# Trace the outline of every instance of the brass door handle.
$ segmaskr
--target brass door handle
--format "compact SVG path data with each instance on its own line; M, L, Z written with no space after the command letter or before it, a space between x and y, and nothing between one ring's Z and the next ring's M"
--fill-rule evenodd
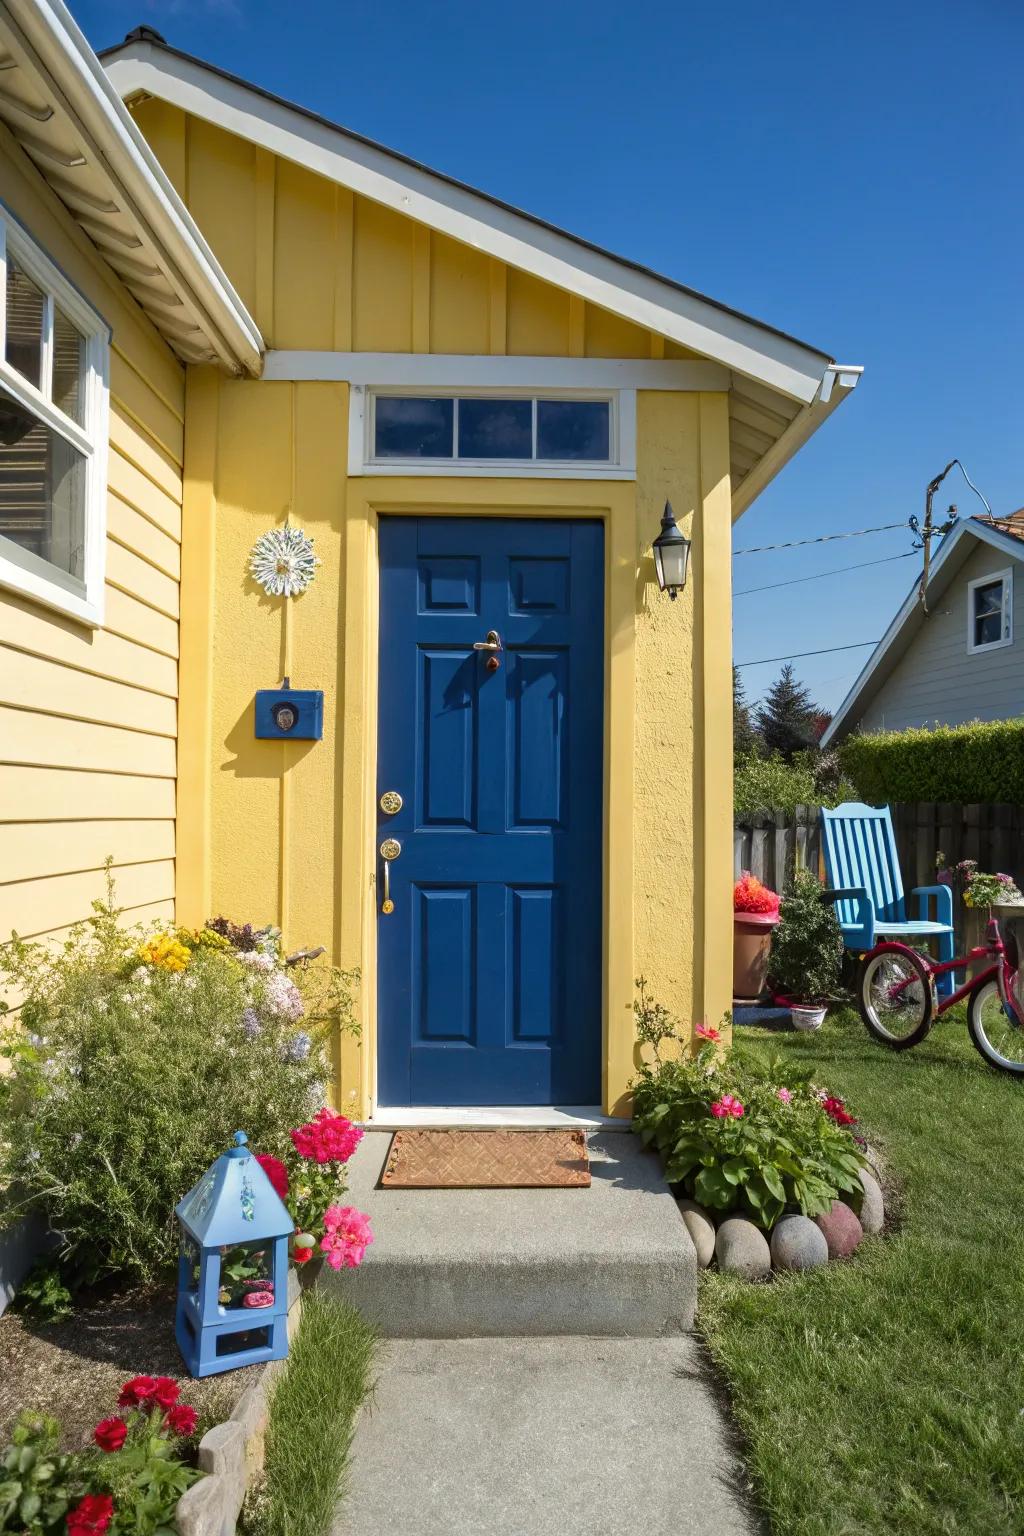
M390 894L390 864L401 855L401 844L397 839L387 838L382 841L379 851L383 862L383 897L380 911L384 915L391 915L394 911L394 904Z
M500 636L497 631L492 629L488 631L485 641L481 642L476 642L472 645L474 650L494 653L495 652L500 652L503 648Z

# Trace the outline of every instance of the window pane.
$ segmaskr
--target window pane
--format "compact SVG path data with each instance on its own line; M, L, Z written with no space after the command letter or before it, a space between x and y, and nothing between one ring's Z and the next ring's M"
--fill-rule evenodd
M1002 637L1002 610L1003 584L1001 579L993 582L974 588L975 634L974 645L985 645L999 641Z
M0 535L79 580L84 580L84 549L86 457L19 405L7 392L0 390Z
M375 458L444 458L453 456L453 400L436 398L377 396L375 403Z
M54 309L53 342L52 398L54 404L79 424L83 426L83 380L85 343L79 332L58 307Z
M21 270L14 259L8 254L6 293L6 360L34 385L41 387L41 353L44 298L42 293Z
M537 458L549 460L583 460L608 461L610 454L610 407L608 402L552 400L538 400Z
M528 459L532 457L532 402L527 399L459 398L459 435L458 456L463 458Z

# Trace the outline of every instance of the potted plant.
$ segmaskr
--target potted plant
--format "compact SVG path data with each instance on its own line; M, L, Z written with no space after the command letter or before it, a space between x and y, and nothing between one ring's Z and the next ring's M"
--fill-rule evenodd
M807 870L797 870L781 901L779 925L774 934L771 955L771 973L777 996L789 1006L794 1027L803 1030L814 1030L821 1026L829 1003L835 999L840 989L843 948L842 936L833 906L821 900L821 887L817 879Z
M734 886L733 998L736 1003L756 1002L764 990L773 930L778 925L780 897L748 871L744 871Z

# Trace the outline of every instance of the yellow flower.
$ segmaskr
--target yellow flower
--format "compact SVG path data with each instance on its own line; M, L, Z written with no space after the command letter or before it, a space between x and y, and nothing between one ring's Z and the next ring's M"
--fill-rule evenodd
M172 935L167 933L155 935L140 945L137 951L138 956L143 963L173 973L181 972L187 967L190 957L190 951Z

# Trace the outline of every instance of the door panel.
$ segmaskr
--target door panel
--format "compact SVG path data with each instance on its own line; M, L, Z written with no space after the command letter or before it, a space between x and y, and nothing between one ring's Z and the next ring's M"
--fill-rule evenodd
M603 717L603 531L599 523L516 519L386 518L380 522L381 598L378 794L396 789L404 799L397 816L379 815L378 839L397 838L402 850L389 872L394 912L378 916L379 1100L384 1106L600 1102ZM493 628L501 638L498 669L488 669L489 652L473 649Z

